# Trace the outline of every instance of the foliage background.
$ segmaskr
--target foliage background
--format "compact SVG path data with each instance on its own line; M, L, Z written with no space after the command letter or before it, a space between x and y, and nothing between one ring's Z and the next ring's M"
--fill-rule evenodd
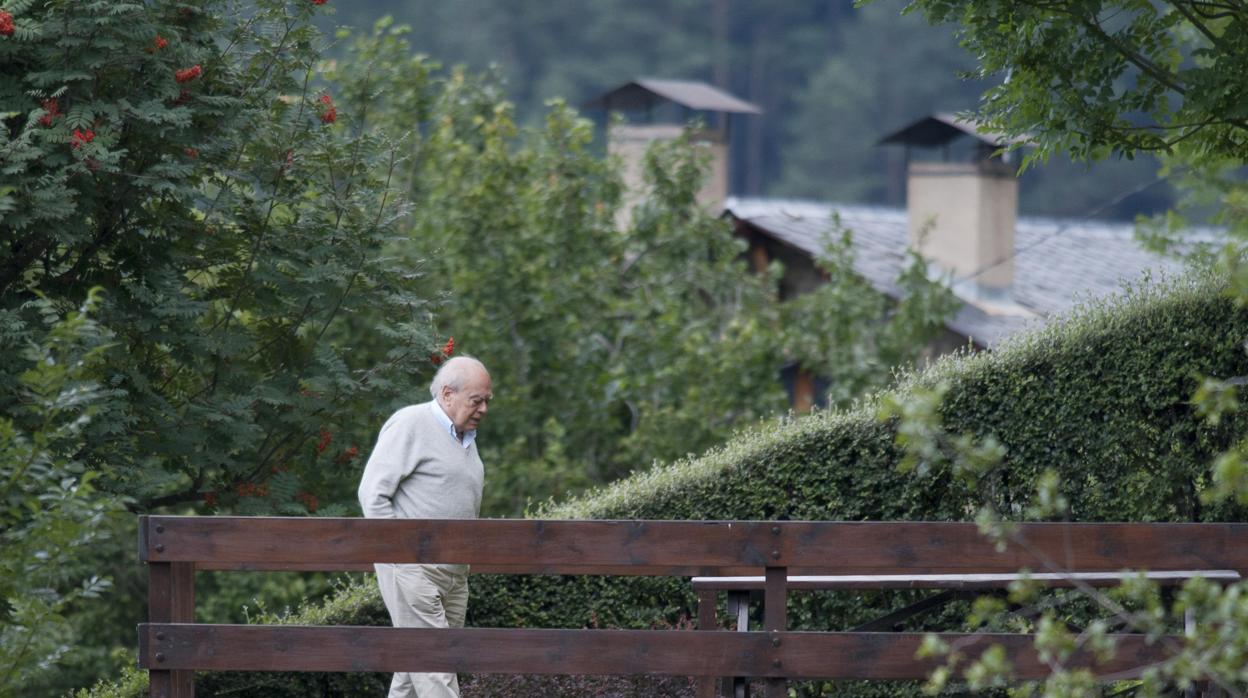
M57 613L26 614L27 580L6 587L4 652L15 661L4 686L57 693L129 664L132 628L143 616L144 583L132 551L133 517L103 515L121 506L130 512L340 515L355 512L354 488L376 426L393 408L418 400L450 337L493 368L500 397L485 457L492 469L487 515L517 514L531 504L704 448L785 404L776 369L792 357L839 368L843 398L887 378L891 363L913 358L953 305L946 290L911 273L913 297L894 307L849 278L830 286L828 301L862 307L831 324L828 306L777 308L772 287L779 270L748 276L729 226L695 205L706 155L684 140L649 153L649 199L624 231L613 227L620 196L615 166L592 148L593 124L556 101L538 130L519 127L497 76L440 67L412 54L403 29L382 21L372 36L335 35L351 60L326 61L311 2L18 2L5 4L16 30L0 39L3 126L0 130L0 343L13 359L0 366L0 414L15 424L11 462L25 490L6 501L4 532L31 545L12 548L14 570L54 538L29 525L29 494L43 487L71 488L90 514L68 516L82 535L62 544L61 575L43 595ZM107 336L66 382L94 386L91 401L40 412L26 384L58 322L78 323L78 307L95 287L88 335ZM272 611L330 591L326 576L205 575L199 587L203 620L223 620ZM789 328L816 320L852 345L855 362L844 364ZM21 444L51 440L66 472L21 470ZM47 651L27 652L26 637L48 637ZM75 426L60 435L57 419Z
M732 191L742 195L797 196L836 201L904 205L905 153L899 148L874 146L878 139L931 112L974 110L980 93L1000 81L1000 75L981 81L960 80L959 72L975 72L976 60L958 45L955 26L929 26L918 13L902 16L906 1L885 0L869 3L799 1L780 4L758 0L663 0L521 3L487 0L446 3L427 0L365 0L342 5L321 23L327 30L338 24L366 28L384 14L411 25L414 50L479 71L494 65L504 81L502 92L515 106L518 123L535 126L544 120L546 102L557 97L578 105L633 78L646 77L704 80L762 106L764 115L734 121L733 161L738 164ZM1020 204L1024 213L1063 216L1105 216L1121 219L1166 210L1177 198L1168 181L1157 181L1155 159L1107 159L1089 170L1087 165L1060 156L1022 176ZM601 123L606 115L592 114Z
M532 502L580 490L717 444L739 427L784 409L784 395L777 380L779 368L793 359L829 369L844 401L888 380L891 367L911 362L957 306L947 290L914 271L924 268L917 257L899 284L910 293L895 305L851 277L846 245L829 246L830 283L804 305L775 303L776 268L765 276L748 275L742 260L744 248L727 223L698 205L695 198L707 164L706 154L685 140L652 148L645 164L647 198L621 230L615 226L621 193L616 164L593 151L594 126L559 100L552 101L541 129L521 128L495 76L445 70L412 53L407 28L382 20L369 36L337 35L351 57L326 77L342 90L342 103L384 132L405 134L411 156L394 180L413 204L404 221L411 237L396 253L423 261L418 288L425 297L447 294L437 316L438 332L456 337L457 350L482 357L493 374L497 394L480 448L491 474L483 514L518 515ZM829 220L829 245L837 226Z

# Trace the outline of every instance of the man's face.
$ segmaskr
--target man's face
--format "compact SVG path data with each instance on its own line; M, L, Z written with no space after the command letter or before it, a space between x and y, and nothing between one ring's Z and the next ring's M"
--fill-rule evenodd
M488 404L492 396L492 386L490 376L483 369L475 368L470 374L461 389L457 391L443 385L441 405L460 435L477 429L488 410Z

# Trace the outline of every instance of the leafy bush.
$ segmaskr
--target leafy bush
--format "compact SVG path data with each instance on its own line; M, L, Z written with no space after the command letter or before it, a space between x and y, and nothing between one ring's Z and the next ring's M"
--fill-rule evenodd
M97 493L93 476L77 455L85 448L85 433L108 391L91 378L108 348L109 336L91 317L100 297L93 291L81 309L61 317L48 301L36 300L29 307L41 321L27 334L33 339L11 363L20 368L12 397L17 407L0 419L0 695L45 691L54 665L78 639L67 614L77 604L94 601L112 582L87 560L87 552L108 539L107 521L121 513L121 500Z

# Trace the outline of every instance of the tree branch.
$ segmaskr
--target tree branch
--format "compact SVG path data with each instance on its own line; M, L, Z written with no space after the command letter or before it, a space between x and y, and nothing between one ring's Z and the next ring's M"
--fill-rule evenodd
M1163 69L1144 56L1132 50L1102 28L1095 17L1091 18L1084 17L1080 19L1085 27L1124 58L1156 81L1181 95L1186 95L1187 89L1177 82L1174 76Z
M1209 40L1211 44L1221 50L1227 50L1227 46L1220 38L1213 34L1211 30L1191 12L1188 8L1184 7L1184 3L1179 0L1174 0L1170 3L1174 9L1184 16L1187 21Z

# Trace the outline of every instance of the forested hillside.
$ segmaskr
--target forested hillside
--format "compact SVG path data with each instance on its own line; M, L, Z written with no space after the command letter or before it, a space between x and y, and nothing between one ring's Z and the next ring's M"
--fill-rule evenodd
M365 29L385 14L411 26L412 47L447 64L462 63L477 71L497 66L522 123L540 120L547 100L561 97L576 105L625 81L642 76L705 80L761 105L766 113L733 124L734 194L787 196L900 205L903 194L903 149L874 146L879 137L933 111L973 110L986 84L958 76L975 68L975 58L957 45L951 26L931 26L917 15L901 15L905 2L881 0L856 10L851 2L728 0L541 2L397 0L365 0L335 5L336 11L321 19L323 30L343 24ZM1167 208L1173 197L1168 184L1156 180L1156 161L1144 156L1136 161L1108 160L1089 167L1057 158L1024 174L1020 204L1024 214L1126 218Z

